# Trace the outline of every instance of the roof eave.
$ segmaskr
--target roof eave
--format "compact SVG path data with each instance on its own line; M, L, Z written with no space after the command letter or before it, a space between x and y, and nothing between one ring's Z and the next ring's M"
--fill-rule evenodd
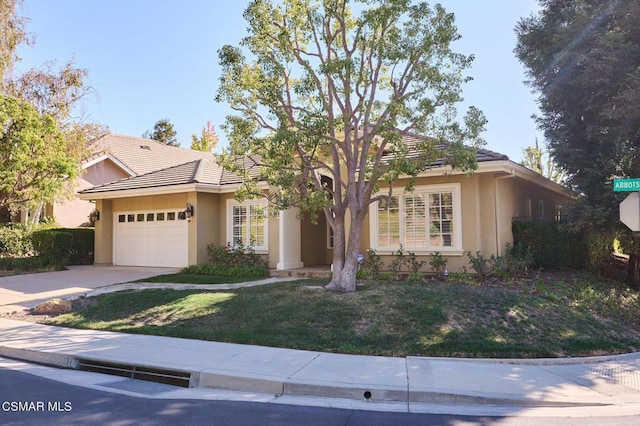
M117 158L110 154L103 154L87 162L82 165L83 170L89 169L88 168L106 160L112 161L115 165L121 169L130 176L132 177L138 174L130 168L125 164Z
M478 162L478 167L474 174L483 173L502 173L523 179L536 184L556 193L566 196L570 196L568 189L561 185L548 179L541 175L521 165L510 160L495 160L491 161ZM465 175L464 171L454 169L450 166L440 166L425 171L419 174L418 177L433 177L447 175Z
M163 186L133 189L113 190L81 192L78 193L79 198L83 200L113 199L161 195L166 194L172 194L189 192L212 193L234 193L240 185L239 183L222 185L203 183L189 183L185 184ZM258 184L259 188L264 189L269 188L265 181Z

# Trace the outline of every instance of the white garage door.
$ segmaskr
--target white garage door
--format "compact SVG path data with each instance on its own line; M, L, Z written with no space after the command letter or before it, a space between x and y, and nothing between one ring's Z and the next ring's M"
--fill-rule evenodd
M176 210L151 210L147 211L121 212L115 213L114 240L114 265L169 267L181 267L188 266L188 223L183 212Z

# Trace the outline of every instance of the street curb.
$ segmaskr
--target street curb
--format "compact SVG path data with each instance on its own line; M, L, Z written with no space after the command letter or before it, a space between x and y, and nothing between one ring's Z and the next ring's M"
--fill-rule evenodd
M478 394L473 392L465 393L442 392L435 390L431 391L380 385L366 386L354 384L331 382L317 382L270 376L252 375L208 369L202 370L179 369L191 374L190 387L204 389L219 389L235 391L269 394L277 396L292 396L345 399L357 401L376 402L427 403L462 405L485 405L531 407L592 407L597 406L606 407L612 405L569 401L551 401L510 398L503 396ZM54 367L77 370L79 361L87 358L68 354L44 352L25 349L19 349L0 346L0 356ZM103 357L90 356L91 361L124 364L137 367L165 369L175 369L159 363L134 363L115 359L111 357Z
M640 352L632 352L632 353L612 355L585 357L549 358L494 358L464 358L442 357L432 357L406 356L407 361L411 359L433 361L442 361L466 363L496 364L509 365L525 365L542 366L565 365L570 365L593 364L616 361L622 361L632 359L640 359Z

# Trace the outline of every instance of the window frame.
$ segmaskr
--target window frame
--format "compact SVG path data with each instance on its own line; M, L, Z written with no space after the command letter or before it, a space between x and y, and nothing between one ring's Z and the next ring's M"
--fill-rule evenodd
M436 251L452 255L460 255L464 254L462 243L463 228L462 227L462 210L461 187L461 183L453 183L449 184L420 185L415 187L413 191L399 190L394 189L393 196L399 197L398 201L400 214L399 229L400 240L403 250L421 254L428 254ZM430 194L441 194L444 193L452 193L452 231L453 235L452 242L452 246L448 247L444 246L407 246L405 232L406 227L405 206L404 198L405 194L425 195L425 200L428 200ZM380 246L379 241L378 202L374 202L369 207L370 246L380 254L389 254L400 249L400 246ZM427 227L429 222L429 204L425 204ZM426 242L429 243L428 237Z
M528 197L524 197L524 203L525 217L527 221L532 221L533 219L533 212L532 201L531 197L526 196Z
M264 210L264 245L254 245L253 248L256 253L260 254L264 254L268 253L269 241L269 217L267 209L267 202L264 200L252 200L241 202L239 202L233 199L227 200L226 217L227 215L226 237L226 241L233 244L233 231L234 227L233 220L234 215L233 214L234 207L245 207L245 225L247 234L251 239L251 219L250 221L251 208L258 206ZM250 241L242 241L245 246L250 243Z
M544 220L545 216L545 205L544 200L538 200L538 215L540 220Z

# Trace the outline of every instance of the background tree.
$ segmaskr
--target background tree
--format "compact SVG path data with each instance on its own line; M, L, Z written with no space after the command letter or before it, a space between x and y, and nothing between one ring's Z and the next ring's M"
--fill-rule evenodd
M4 128L1 150L5 156L5 169L3 169L4 189L15 187L16 194L3 194L2 198L11 203L8 207L14 212L20 209L31 210L31 220L37 221L44 204L73 196L73 178L77 173L89 142L107 132L103 126L85 122L82 117L73 117L82 99L92 90L86 83L87 71L75 68L71 62L57 70L52 62L17 74L13 72L14 63L19 59L15 53L19 44L31 42L24 28L27 18L17 15L21 0L0 0L0 93L3 97L4 122L8 127ZM50 145L45 149L37 144L28 152L23 150L25 140L31 140L23 135L40 132L44 128L52 134L44 139ZM33 176L12 162L17 158L33 168ZM70 174L67 165L74 162L77 171ZM41 164L55 168L48 171L41 170ZM59 178L63 171L68 178L60 183ZM40 124L34 117L40 115ZM37 195L42 195L41 199L37 201ZM47 158L37 159L44 154ZM28 184L34 185L29 189Z
M26 18L19 15L17 9L22 6L23 0L0 0L0 84L6 73L12 69L15 62L19 59L16 53L17 47L22 44L30 41L29 37L24 28L26 23Z
M0 95L0 204L6 206L14 213L18 207L34 208L44 202L54 202L59 193L69 181L76 177L80 169L77 159L67 155L67 140L58 127L55 119L49 115L43 115L27 102L11 97Z
M262 195L256 183L261 178L277 189L267 195L277 211L295 205L313 214L323 213L334 232L333 277L327 288L347 292L355 291L356 258L360 248L362 226L370 204L388 197L391 191L379 192L380 183L393 183L402 175L413 177L432 166L435 159L443 158L447 164L471 172L476 166L475 150L465 143L480 144L479 134L485 122L482 112L471 107L462 125L455 121L455 104L461 100L461 85L469 79L462 72L471 65L472 58L452 52L449 44L459 38L452 16L438 4L432 9L428 4L397 0L357 2L345 0L284 0L274 4L265 0L253 0L244 13L249 25L248 35L240 44L251 55L249 63L240 47L224 46L219 52L222 75L216 99L229 104L237 113L228 117L225 127L230 143L221 158L221 163L242 176L245 183L235 196L241 198ZM401 137L408 134L428 135L415 147L419 154L409 159ZM355 17L349 6L355 3L368 8ZM333 179L333 188L323 185L323 174ZM251 178L256 166L260 172L256 180ZM350 219L349 233L344 232Z
M65 139L65 144L56 146L64 148L64 155L71 160L76 162L79 170L81 162L86 156L91 142L108 132L107 127L89 122L84 122L83 117L77 117L73 115L76 108L82 100L92 89L86 84L87 70L76 68L69 62L56 70L54 62L48 62L37 68L30 69L12 78L7 78L5 82L5 90L8 95L27 102L39 113L54 120L58 130ZM73 179L69 179L66 186L60 188L56 196L56 201L73 198L75 189ZM39 205L29 201L30 218L37 222L46 203L51 201L42 199Z
M566 173L558 167L552 158L548 150L540 148L537 138L536 138L534 146L530 146L523 149L524 159L521 164L530 169L559 184L564 184L566 177Z
M197 137L194 133L191 137L192 141L191 145L191 149L201 151L208 152L212 152L216 147L218 143L219 139L214 126L209 120L204 128L202 129L200 137Z
M154 126L152 130L145 131L142 137L155 140L170 146L181 146L177 140L176 135L177 134L172 123L171 123L169 119L165 118L157 121Z
M579 208L575 210L575 224L585 230L594 229L607 230L612 241L615 233L621 231L618 219L618 206L622 197L612 191L612 180L617 177L640 177L640 25L640 2L607 0L540 0L542 10L536 15L521 20L516 27L518 42L515 53L527 69L530 85L540 94L539 103L541 114L537 119L539 127L544 131L553 159L568 174L567 183L582 195ZM631 253L630 278L636 284L640 282L638 263L638 239L625 231L627 246Z

